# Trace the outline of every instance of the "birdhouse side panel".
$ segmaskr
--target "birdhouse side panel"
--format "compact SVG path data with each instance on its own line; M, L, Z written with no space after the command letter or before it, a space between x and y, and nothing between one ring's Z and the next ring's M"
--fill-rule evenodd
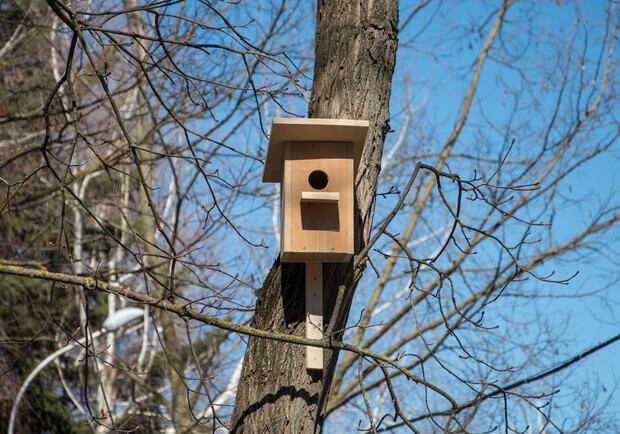
M300 261L347 261L353 253L353 198L354 166L352 144L347 142L290 142L285 144L283 156L282 205L282 260L291 262Z
M290 187L290 180L292 176L292 166L290 158L287 158L288 150L288 146L284 147L282 166L281 196L280 213L281 225L280 223L281 232L280 236L281 240L280 244L281 260L284 262L289 262L284 260L284 252L290 252L292 248L292 238L290 235L292 231L292 221L290 217L292 198L292 190Z

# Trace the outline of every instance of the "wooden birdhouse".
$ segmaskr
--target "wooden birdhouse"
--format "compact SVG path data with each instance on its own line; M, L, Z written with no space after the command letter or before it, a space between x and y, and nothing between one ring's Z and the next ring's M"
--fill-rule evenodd
M263 182L281 182L281 262L347 262L354 254L354 182L368 128L368 121L353 120L274 118L263 176Z
M354 253L354 183L369 125L367 121L324 119L302 119L274 118L263 176L263 182L279 182L281 186L281 248L280 261L285 262L306 262L305 298L306 310L306 338L320 340L323 336L323 313L322 262L347 262ZM306 368L310 370L323 370L323 352L321 347L306 346Z

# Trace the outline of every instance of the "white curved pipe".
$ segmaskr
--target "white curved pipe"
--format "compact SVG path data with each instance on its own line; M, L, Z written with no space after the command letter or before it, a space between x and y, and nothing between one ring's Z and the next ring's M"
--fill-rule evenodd
M87 338L82 338L77 343L73 343L62 348L56 351L43 360L30 374L22 385L13 404L10 416L8 430L8 434L14 434L14 424L19 404L26 390L37 374L56 358L73 349L78 345L83 345ZM92 339L95 339L105 332L102 329L92 334Z
M86 338L82 338L75 343L72 343L56 351L43 360L28 376L22 385L13 404L10 416L8 430L8 434L13 434L15 420L19 404L26 390L37 374L56 358L73 349L77 346L85 344ZM102 329L93 333L91 339L95 339L105 333L114 331L122 327L132 321L144 316L144 310L139 308L125 308L116 312L107 318Z

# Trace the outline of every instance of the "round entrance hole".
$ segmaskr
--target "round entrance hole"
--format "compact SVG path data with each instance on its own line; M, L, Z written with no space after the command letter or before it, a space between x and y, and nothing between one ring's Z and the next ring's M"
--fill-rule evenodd
M312 188L318 190L322 190L327 186L328 182L328 175L324 172L320 170L315 170L309 174L308 178L308 182Z

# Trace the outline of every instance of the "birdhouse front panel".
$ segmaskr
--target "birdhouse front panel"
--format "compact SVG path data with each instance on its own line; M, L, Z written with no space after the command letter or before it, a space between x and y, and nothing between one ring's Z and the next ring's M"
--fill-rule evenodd
M282 180L281 247L281 261L286 262L340 262L349 260L353 254L353 193L354 171L353 144L349 142L334 142L290 141L284 143Z

